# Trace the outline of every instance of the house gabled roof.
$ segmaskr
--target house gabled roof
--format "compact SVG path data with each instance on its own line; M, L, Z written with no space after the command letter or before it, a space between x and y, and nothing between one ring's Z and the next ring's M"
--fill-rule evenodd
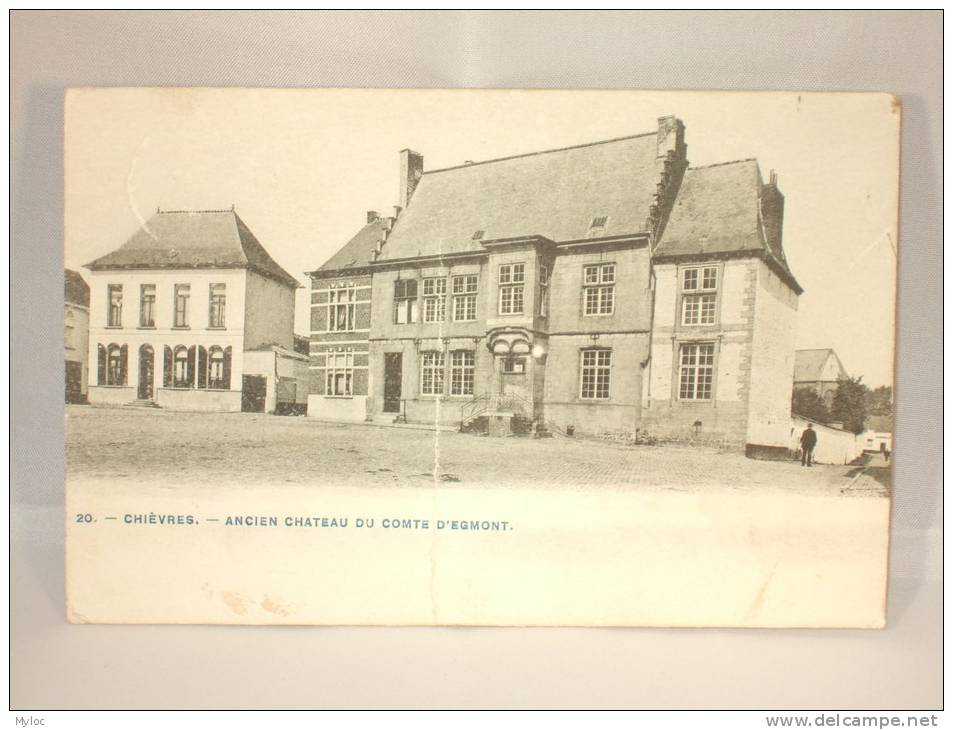
M65 269L65 277L64 302L88 307L90 298L90 290L88 285L79 272L69 269Z
M789 269L782 250L772 248L767 242L761 216L761 195L763 186L757 160L751 158L687 169L663 233L654 250L655 257L705 256L727 254L759 253L800 293L800 288Z
M423 173L408 207L400 215L377 261L484 251L480 241L539 235L557 242L588 238L593 220L605 217L599 236L643 233L656 190L657 133L652 133L480 162Z
M246 268L291 287L299 287L301 283L275 262L247 226L233 210L218 211L177 211L157 212L119 248L87 264L87 268L95 271L114 269L183 269L206 268Z
M824 368L830 358L834 359L839 373L838 378L847 378L848 374L835 351L830 348L796 350L795 355L794 382L815 382L829 380L824 377Z
M379 218L368 223L363 227L336 253L315 271L311 273L312 276L323 272L338 271L361 268L367 265L372 259L378 243L382 240L383 229L388 225L386 219Z

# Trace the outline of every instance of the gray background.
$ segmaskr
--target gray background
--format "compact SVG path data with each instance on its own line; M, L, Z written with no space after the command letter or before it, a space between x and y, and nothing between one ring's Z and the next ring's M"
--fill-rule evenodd
M938 708L942 703L940 542L942 394L941 367L941 110L942 14L934 11L872 12L291 12L15 12L11 13L12 589L12 707L19 709L175 707L264 708L363 707ZM891 91L903 98L896 456L888 627L885 631L291 628L70 626L65 623L63 584L62 228L63 88L77 85L669 88Z

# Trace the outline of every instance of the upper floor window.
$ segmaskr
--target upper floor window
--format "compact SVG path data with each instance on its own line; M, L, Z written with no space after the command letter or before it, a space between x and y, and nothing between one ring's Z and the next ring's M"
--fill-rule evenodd
M446 316L446 303L447 283L446 278L425 278L423 281L423 322L443 322Z
M108 285L108 313L107 326L114 327L122 327L123 286L119 284Z
M710 325L715 323L718 281L718 267L700 267L696 268L684 269L682 273L682 306L681 321L683 325Z
M680 365L679 398L686 400L710 400L712 396L712 390L714 374L714 343L685 343L680 346Z
M478 276L474 274L452 277L452 284L453 317L454 321L476 321Z
M142 284L140 290L140 317L139 326L150 328L155 326L155 312L156 286L153 284Z
M327 331L353 331L355 327L355 315L356 289L352 287L347 288L331 289L329 293L328 322Z
M612 351L605 349L588 349L582 351L581 368L581 387L580 394L582 399L608 399L610 395L610 386Z
M538 282L538 312L540 316L547 316L548 310L549 268L542 264L539 269Z
M587 265L584 268L583 286L584 290L584 314L589 316L598 315L611 315L614 311L615 264L611 263Z
M174 326L182 328L189 326L189 311L190 285L186 284L177 284L174 288Z
M209 295L209 327L216 328L225 328L226 291L226 286L223 282L210 284Z
M445 357L443 352L437 351L422 353L421 394L426 395L439 395L443 394L444 386L444 371Z
M525 266L522 262L515 264L504 264L499 267L499 314L503 315L510 314L523 314L524 298Z
M418 305L417 296L417 279L400 279L395 281L394 308L394 321L397 324L414 323L417 321L417 309Z

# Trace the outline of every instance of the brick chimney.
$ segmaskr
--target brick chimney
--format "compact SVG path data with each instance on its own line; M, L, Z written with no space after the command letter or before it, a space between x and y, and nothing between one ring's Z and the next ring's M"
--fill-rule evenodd
M400 192L399 205L400 209L406 209L423 173L423 155L408 149L400 151Z
M368 210L366 216L366 220L368 224L378 220L380 218L380 214L376 211L372 210Z
M774 254L784 260L784 255L782 244L782 238L784 203L784 197L778 188L776 171L770 170L769 181L761 186L761 198L760 202L762 222L768 246Z
M661 238L667 220L681 184L684 173L688 166L687 147L684 141L684 123L674 116L658 117L656 167L656 191L646 224L646 229L652 233L656 243Z

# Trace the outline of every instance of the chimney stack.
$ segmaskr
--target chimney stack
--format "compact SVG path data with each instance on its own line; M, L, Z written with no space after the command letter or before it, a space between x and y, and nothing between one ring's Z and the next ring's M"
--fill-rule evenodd
M684 142L684 122L672 115L658 118L657 143L657 158L666 158L671 151L676 159L682 159L686 157L687 148Z
M366 219L368 224L378 220L380 216L378 212L373 210L369 210L366 215L367 217Z
M399 208L406 209L423 173L423 155L408 149L400 151L400 187Z
M783 260L784 256L782 245L784 198L778 187L777 173L772 169L769 174L769 182L761 187L761 216L767 243L772 252Z

